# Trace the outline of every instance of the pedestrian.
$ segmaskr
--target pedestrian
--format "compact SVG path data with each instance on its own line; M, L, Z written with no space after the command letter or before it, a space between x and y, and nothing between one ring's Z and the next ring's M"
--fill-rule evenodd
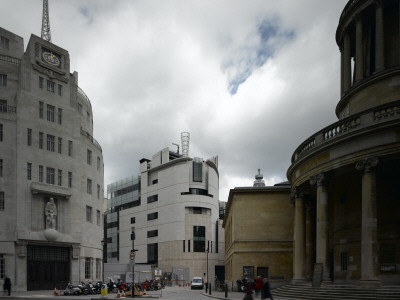
M258 297L261 290L263 290L263 284L262 280L260 276L258 276L254 286L255 293L256 297Z
M246 296L242 299L245 300L253 300L253 295L252 297L253 291L253 282L252 282L249 280L248 280L245 286L246 288Z
M11 294L11 282L10 278L6 276L4 280L3 290L8 292L8 296L12 295Z
M272 293L271 294L270 286L269 282L267 278L264 278L263 280L263 284L262 297L260 298L264 299L269 298L272 300L273 300Z

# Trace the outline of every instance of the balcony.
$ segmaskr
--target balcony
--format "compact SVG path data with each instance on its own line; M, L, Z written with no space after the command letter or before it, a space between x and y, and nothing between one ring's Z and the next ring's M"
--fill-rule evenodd
M7 105L5 104L0 104L0 113L11 113L15 114L16 112L16 107Z
M93 137L94 136L92 136L86 131L82 129L82 126L80 129L81 135L85 136L88 139L93 143L95 147L97 147L100 151L101 153L102 151L102 149L100 145Z
M344 138L356 135L364 131L373 129L380 126L390 125L391 122L398 122L400 119L400 100L383 105L378 106L343 119L321 130L306 140L297 148L292 156L290 169L292 169L294 164L295 164L304 157L320 149L331 145L341 139Z

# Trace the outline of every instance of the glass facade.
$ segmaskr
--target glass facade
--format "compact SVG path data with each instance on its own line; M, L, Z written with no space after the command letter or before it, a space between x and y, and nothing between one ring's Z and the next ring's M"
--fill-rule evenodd
M119 213L121 210L140 205L140 177L135 176L131 176L113 183L112 183L107 186L107 207L106 218L107 226L105 239L107 242L107 263L119 262Z

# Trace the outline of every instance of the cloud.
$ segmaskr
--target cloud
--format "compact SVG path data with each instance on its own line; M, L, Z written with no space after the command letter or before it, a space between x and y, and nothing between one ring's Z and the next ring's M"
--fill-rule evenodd
M171 143L180 143L180 132L187 131L191 132L190 156L207 158L219 155L220 199L226 202L230 188L237 186L251 186L259 167L267 183L272 184L285 180L292 153L308 137L336 120L334 110L339 98L339 63L340 53L334 39L339 17L347 1L291 0L274 1L256 0L187 1L71 0L67 1L50 1L50 17L53 43L68 50L71 58L71 71L79 71L79 85L91 99L94 119L94 136L102 146L105 164L105 186L122 178L139 173L139 160L144 157L149 158L156 152L167 146L176 149ZM26 45L31 32L40 36L42 2L37 0L3 0L0 14L1 26L23 37Z

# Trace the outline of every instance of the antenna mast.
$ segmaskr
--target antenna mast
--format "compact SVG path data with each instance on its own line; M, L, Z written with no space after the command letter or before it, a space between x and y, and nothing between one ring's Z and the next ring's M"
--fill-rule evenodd
M49 17L48 0L43 0L43 8L42 21L41 38L49 42L51 42L51 41L50 22Z

